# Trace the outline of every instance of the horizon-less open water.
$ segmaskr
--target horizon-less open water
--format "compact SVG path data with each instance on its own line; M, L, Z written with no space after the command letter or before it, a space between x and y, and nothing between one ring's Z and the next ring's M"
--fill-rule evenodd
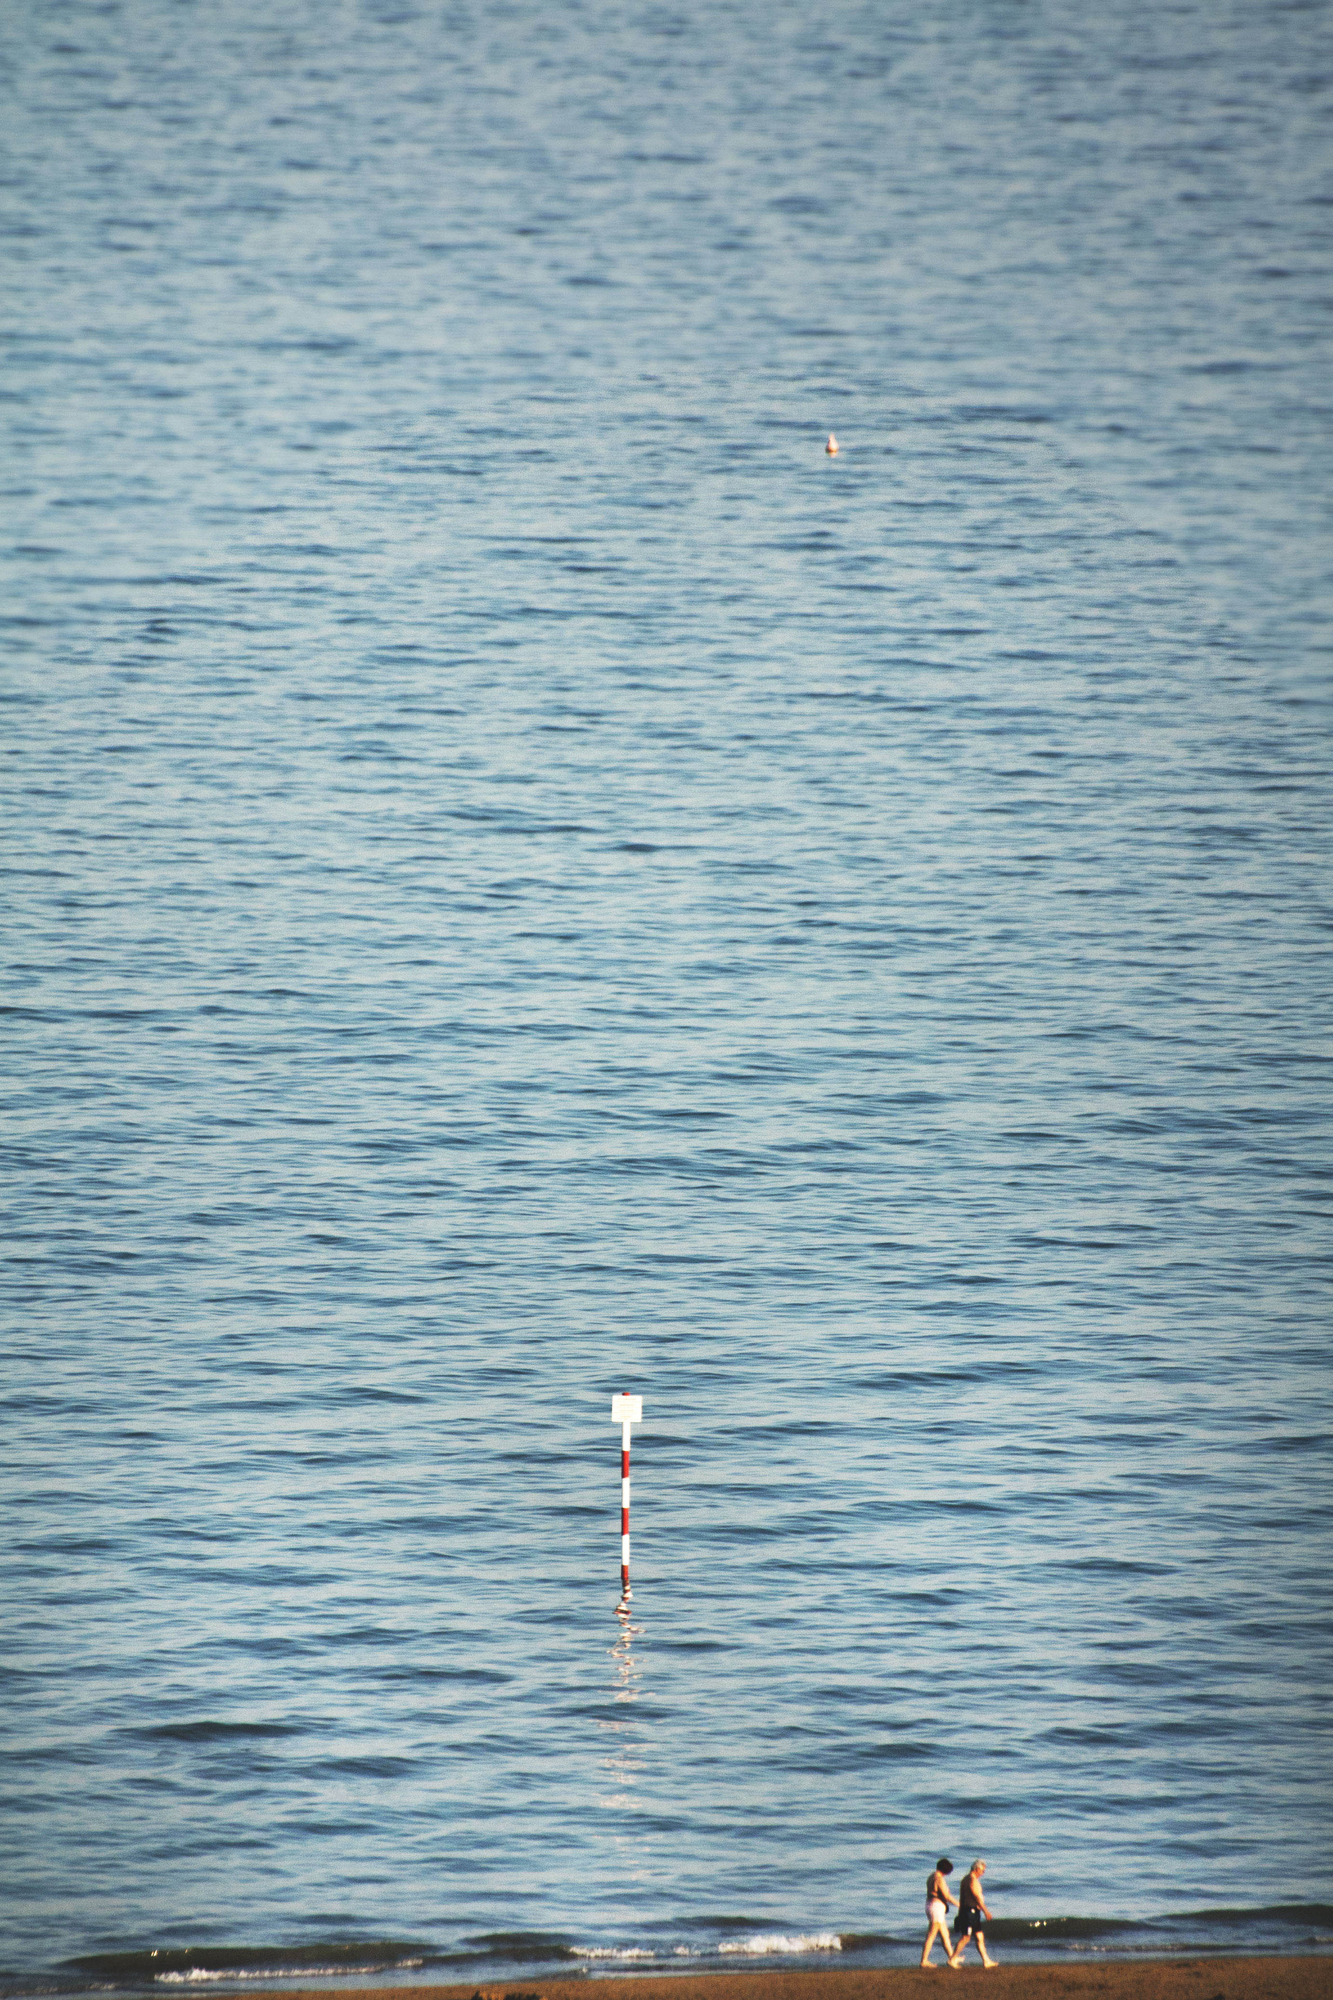
M701 6L19 0L2 15L6 1138L6 1798L0 1968L20 1988L374 1965L401 1980L455 1966L841 1950L910 1957L929 1865L984 1853L1001 1950L1330 1947L1328 1490L1332 18L1325 8L1256 4ZM635 1450L635 1630L616 1632L619 1387L646 1398Z

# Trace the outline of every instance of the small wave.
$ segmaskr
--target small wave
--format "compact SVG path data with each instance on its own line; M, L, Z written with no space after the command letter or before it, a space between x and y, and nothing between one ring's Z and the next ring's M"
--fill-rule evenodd
M389 1968L381 1961L358 1964L303 1964L299 1966L263 1966L242 1970L209 1968L197 1966L182 1970L171 1970L154 1975L154 1983L169 1984L214 1983L318 1977L340 1977L350 1974L371 1974L391 1970L419 1970L426 1961L419 1958L395 1961Z
M275 1720L234 1721L214 1718L124 1729L121 1734L147 1741L179 1742L186 1744L219 1744L290 1737L306 1733L306 1725Z
M297 1946L189 1948L160 1948L127 1952L92 1954L64 1961L64 1970L90 1976L96 1985L124 1986L285 1980L310 1977L331 1978L418 1969L431 1960L429 1950L419 1941L364 1941L341 1943L330 1939L321 1945Z
M224 1969L195 1966L186 1969L164 1971L154 1975L154 1983L169 1984L236 1982L248 1980L272 1981L282 1979L317 1977L341 1977L351 1974L367 1975L392 1970L418 1970L426 1963L423 1958L394 1960L388 1965L382 1960L354 1963L260 1966L244 1969Z
M1176 1920L1213 1925L1232 1924L1238 1922L1275 1921L1286 1924L1333 1924L1333 1905L1320 1902L1306 1903L1287 1903L1255 1908L1213 1908L1182 1913Z
M1047 1918L998 1918L988 1924L987 1935L995 1940L1020 1941L1070 1941L1093 1938L1142 1928L1141 1924L1122 1919L1055 1916Z
M497 1960L509 1963L538 1963L573 1959L577 1951L563 1934L543 1932L491 1932L473 1935L463 1941L472 1949L467 1955L472 1961L479 1958ZM461 1963L461 1955L454 1954L454 1959Z
M579 1959L596 1960L651 1960L659 1955L653 1951L643 1947L619 1946L608 1946L604 1947L573 1947L571 1956Z
M726 1940L719 1945L719 1952L724 1955L773 1956L810 1953L824 1951L835 1952L843 1949L840 1934L829 1932L799 1935L765 1934L745 1939Z
M1314 1927L1316 1934L1321 1924L1333 1919L1333 1908L1319 1904L1293 1904L1254 1908L1226 1908L1167 1913L1150 1918L1135 1919L1063 1915L995 1919L988 1925L987 1936L995 1942L1061 1945L1071 1950L1095 1949L1097 1940L1111 1940L1110 1948L1119 1954L1197 1950L1200 1937L1223 1931L1256 1940L1275 1929Z

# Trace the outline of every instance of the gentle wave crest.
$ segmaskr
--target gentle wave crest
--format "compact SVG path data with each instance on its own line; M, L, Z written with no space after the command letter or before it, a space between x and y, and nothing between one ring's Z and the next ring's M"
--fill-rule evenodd
M319 1977L328 1978L383 1973L386 1968L381 1961L357 1965L344 1964L287 1966L262 1966L249 1969L196 1967L180 1970L171 1970L155 1974L154 1983L168 1984L225 1983ZM396 1961L392 1970L416 1970L425 1963L422 1959Z
M818 1952L837 1952L842 1950L842 1940L840 1934L829 1932L797 1935L766 1934L744 1939L729 1939L720 1943L719 1950L721 1955L769 1956L790 1955Z
M646 1947L614 1946L606 1947L574 1947L572 1953L575 1958L593 1961L604 1960L651 1960L660 1955Z

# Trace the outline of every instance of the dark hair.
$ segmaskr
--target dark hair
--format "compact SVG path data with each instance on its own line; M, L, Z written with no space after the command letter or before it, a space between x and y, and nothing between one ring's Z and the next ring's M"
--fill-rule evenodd
M947 1875L953 1872L954 1863L947 1857L941 1857L936 1864L937 1870Z

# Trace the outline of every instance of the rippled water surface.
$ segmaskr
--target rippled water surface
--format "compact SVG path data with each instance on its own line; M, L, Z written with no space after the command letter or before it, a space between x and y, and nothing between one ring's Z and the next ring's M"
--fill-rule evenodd
M1333 1936L1328 1850L1329 953L1333 35L1325 8L1244 4L711 6L16 0L0 19L5 277L1 577L5 775L6 1858L0 1969L115 1980L289 1964L535 1962L568 1952L911 1951L928 1866L985 1853L996 1919L1241 1910L1223 1939L1286 1949ZM617 1628L618 1388L645 1397L634 1457L634 1627Z

